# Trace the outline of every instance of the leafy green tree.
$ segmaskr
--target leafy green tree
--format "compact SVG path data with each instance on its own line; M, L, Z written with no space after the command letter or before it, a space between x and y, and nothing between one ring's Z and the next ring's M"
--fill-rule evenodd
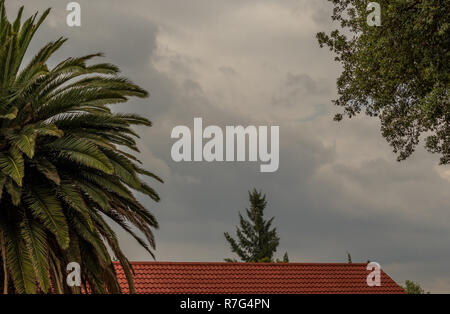
M407 294L426 294L419 284L412 281L407 280L405 281L405 285L403 288Z
M159 227L154 216L137 201L132 191L143 193L155 201L159 200L157 193L141 179L140 174L161 181L157 176L141 168L133 153L138 151L135 140L138 135L131 129L133 125L151 126L150 121L135 114L114 114L107 105L126 102L130 96L147 97L147 92L119 75L119 68L107 63L88 65L87 62L101 54L67 58L51 69L46 62L67 41L63 37L46 45L25 65L24 56L36 32L51 10L45 11L39 18L37 13L22 23L23 6L11 24L6 15L4 0L0 0L0 263L0 288L5 293L80 293L80 288L70 288L65 284L66 264L77 261L81 267L82 287L94 293L119 293L120 289L112 261L112 255L118 259L126 274L131 291L134 291L131 265L121 250L116 236L109 223L113 222L128 232L151 254L155 244L152 229ZM143 233L143 238L135 234L136 229Z
M249 191L250 209L245 209L249 219L247 221L239 212L240 226L236 226L237 241L227 233L223 233L232 250L243 262L274 262L273 256L277 249L280 240L277 234L276 228L272 228L274 217L268 220L264 220L264 210L267 205L266 196L254 189L251 193ZM290 262L286 252L282 260L277 260L277 262ZM236 262L236 259L224 259L230 262Z
M367 115L380 118L381 124L381 132L398 156L399 161L406 159L413 153L422 135L426 135L425 146L429 152L440 154L440 164L450 164L450 111L449 92L450 70L450 0L381 0L377 1L381 6L381 26L368 26L367 17L370 11L366 11L367 0L328 0L334 4L332 19L340 23L341 29L337 29L328 34L322 32L317 34L320 47L327 46L336 54L335 60L341 63L343 71L337 81L338 97L333 103L344 108L344 114L350 118L364 111ZM343 114L335 115L335 120L342 120Z

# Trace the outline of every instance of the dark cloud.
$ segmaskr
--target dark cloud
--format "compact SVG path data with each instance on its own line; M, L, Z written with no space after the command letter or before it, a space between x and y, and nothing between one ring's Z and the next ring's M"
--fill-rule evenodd
M287 73L287 74L280 89L272 97L272 104L275 106L283 106L289 108L295 106L307 106L303 112L306 113L305 118L309 119L313 119L321 114L328 114L327 108L321 104L316 104L323 99L323 95L330 95L331 91L326 80L315 80L310 76L304 73L298 74Z
M226 76L231 77L232 77L238 74L236 72L232 67L224 66L222 66L217 69Z

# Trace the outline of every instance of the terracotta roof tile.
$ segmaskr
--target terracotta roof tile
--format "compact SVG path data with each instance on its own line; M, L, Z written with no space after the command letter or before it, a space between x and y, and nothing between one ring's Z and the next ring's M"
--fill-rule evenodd
M358 293L380 293L385 294L404 293L403 289L384 272L381 272L381 287L369 287L366 282L367 275L371 272L366 270L367 264L357 263L350 264L346 263L332 264L306 263L194 263L172 262L132 262L136 291L141 294L248 294L289 294ZM124 293L129 293L127 281L120 265L116 263L118 279Z

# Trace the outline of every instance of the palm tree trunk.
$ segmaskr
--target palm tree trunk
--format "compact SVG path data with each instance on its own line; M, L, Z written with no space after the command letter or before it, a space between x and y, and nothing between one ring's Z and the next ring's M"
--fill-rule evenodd
M56 265L54 264L58 262L54 260L49 262L51 266L53 271L53 275L56 286L56 287L53 288L56 289L56 293L59 294L63 294L63 290L61 285L62 281L62 279L59 275L60 273L58 269L56 268L60 268Z
M8 274L6 258L6 246L4 236L2 231L0 231L0 243L2 255L3 268L4 276L3 294L8 294L8 279L9 281Z

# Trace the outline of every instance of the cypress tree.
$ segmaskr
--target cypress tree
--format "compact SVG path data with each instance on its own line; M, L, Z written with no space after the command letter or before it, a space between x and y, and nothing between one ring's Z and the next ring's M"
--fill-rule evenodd
M245 219L239 212L240 226L236 226L236 231L237 241L226 232L224 235L231 248L232 252L236 254L244 262L274 262L273 257L279 244L279 238L277 234L276 228L272 228L274 217L268 220L264 220L264 211L267 205L266 196L255 189L249 193L250 208L246 209L248 219ZM288 257L286 252L282 262L288 262ZM236 262L236 259L225 259L225 261Z

